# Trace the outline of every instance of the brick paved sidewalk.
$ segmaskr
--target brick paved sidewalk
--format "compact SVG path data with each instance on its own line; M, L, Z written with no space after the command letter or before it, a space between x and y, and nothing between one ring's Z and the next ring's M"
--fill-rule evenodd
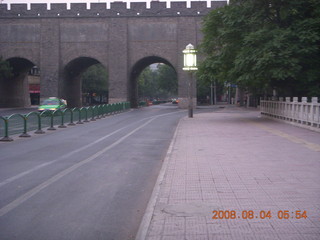
M261 118L259 112L253 111L247 111L236 108L222 110L217 112L196 114L193 119L185 118L181 120L165 161L148 208L136 239L161 240L178 240L245 239L315 239L320 240L320 134L267 119ZM217 215L217 219L212 219L214 215L213 211L222 211ZM297 219L302 213L306 213L306 218ZM271 216L264 216L270 211ZM226 219L228 216L236 219Z

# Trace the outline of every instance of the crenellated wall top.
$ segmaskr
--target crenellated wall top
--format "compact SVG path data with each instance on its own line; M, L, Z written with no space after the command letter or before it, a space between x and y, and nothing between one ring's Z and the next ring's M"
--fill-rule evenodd
M0 4L0 18L32 18L36 17L45 18L84 17L159 17L166 16L170 17L189 16L203 16L212 10L226 5L228 1L211 1L210 6L207 6L207 2L203 1L197 1L191 2L191 6L187 8L187 2L171 2L169 7L166 2L153 1L148 4L145 2L131 2L130 7L124 2L112 2L108 7L106 3L71 3L69 9L66 3L53 3L49 5L45 4L10 4L10 10L8 4Z

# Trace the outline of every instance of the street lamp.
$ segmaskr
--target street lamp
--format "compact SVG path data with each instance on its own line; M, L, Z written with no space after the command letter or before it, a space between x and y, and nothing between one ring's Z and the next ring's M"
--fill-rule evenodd
M193 110L192 89L193 91L192 83L193 83L192 79L193 75L192 77L194 71L198 70L197 65L197 54L196 56L197 51L192 44L188 44L184 50L183 49L184 59L184 65L183 70L189 72L188 87L188 97L189 101L188 106L188 117L191 118L193 117Z

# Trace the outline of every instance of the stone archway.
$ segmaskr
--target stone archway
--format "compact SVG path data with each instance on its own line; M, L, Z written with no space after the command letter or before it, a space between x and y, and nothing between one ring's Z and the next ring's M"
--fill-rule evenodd
M29 90L28 77L28 72L35 64L29 60L25 58L17 57L13 57L8 59L7 60L12 70L12 77L8 79L0 79L0 107L27 107L31 105L30 100Z
M69 107L79 107L82 105L81 94L81 74L87 70L90 66L100 63L99 61L93 58L89 57L79 57L77 58L72 60L67 64L63 70L63 84L62 97L66 99Z
M131 107L136 108L138 107L138 85L137 81L139 76L144 69L148 66L155 63L163 63L175 69L171 63L165 59L161 57L155 56L150 56L143 58L136 62L133 66L131 70L129 79L128 88L128 98L131 104Z

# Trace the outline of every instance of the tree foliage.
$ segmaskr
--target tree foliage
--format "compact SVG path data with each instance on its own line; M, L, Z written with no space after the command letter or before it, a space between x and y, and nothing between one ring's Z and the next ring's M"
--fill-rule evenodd
M241 88L246 88L252 91L261 93L276 89L280 94L288 96L320 96L320 2L316 0L234 0L227 6L213 11L205 18L203 30L204 38L201 49L207 57L200 66L198 78L203 81L215 79L220 81L238 84Z
M12 77L13 76L12 69L10 66L9 62L2 59L2 57L0 57L0 79L8 79Z
M163 64L159 64L158 67L158 85L159 89L165 92L169 95L176 95L178 90L178 86L177 75L174 69L171 67L167 65Z
M88 68L82 75L82 92L85 93L91 93L89 94L95 93L99 95L102 95L107 94L108 90L108 74L105 68L100 64L96 64Z
M167 65L163 64L158 64L157 69L152 71L150 67L145 68L139 77L138 82L138 93L140 98L147 98L151 99L156 98L166 98L175 97L177 94L178 85L177 76L175 70L171 67Z
M148 67L144 69L139 76L138 81L138 94L140 98L155 98L156 96L155 97L157 90L156 72L152 71L150 67Z

